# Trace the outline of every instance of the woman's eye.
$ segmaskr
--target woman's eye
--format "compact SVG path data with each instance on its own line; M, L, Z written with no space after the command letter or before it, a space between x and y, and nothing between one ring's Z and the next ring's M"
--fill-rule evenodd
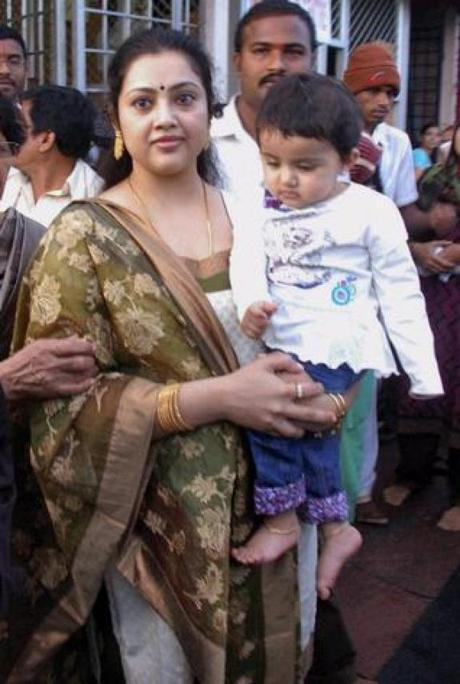
M144 110L149 108L151 104L151 100L147 98L138 98L132 102L133 106L137 109Z
M177 99L178 103L182 105L187 105L185 106L192 104L196 99L195 95L191 93L183 93L179 95L178 95Z

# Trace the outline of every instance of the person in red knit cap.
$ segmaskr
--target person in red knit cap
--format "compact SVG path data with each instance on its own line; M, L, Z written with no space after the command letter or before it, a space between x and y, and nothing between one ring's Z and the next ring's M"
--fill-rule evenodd
M411 145L406 133L386 123L400 89L400 75L393 56L392 45L379 41L359 45L351 54L342 80L355 96L361 110L367 136L363 135L360 142L360 164L350 171L353 179L368 184L389 197L397 204L409 232L415 236L432 230L441 235L453 225L455 213L450 206L435 205L430 212L423 214L416 205L417 193ZM361 471L361 483L356 510L356 521L385 525L387 517L378 507L372 497L378 448L376 405L376 383L374 383L368 416L360 428L360 439L358 439L364 459ZM354 454L344 438L342 457L346 460L361 459L361 454ZM379 149L379 158L372 144ZM356 444L355 438L348 443ZM376 170L371 173L374 165Z

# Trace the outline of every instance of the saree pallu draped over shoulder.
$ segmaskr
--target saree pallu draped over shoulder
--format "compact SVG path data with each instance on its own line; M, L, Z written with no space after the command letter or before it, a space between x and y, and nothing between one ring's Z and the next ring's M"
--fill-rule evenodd
M83 395L41 403L32 408L31 462L35 479L26 479L26 487L40 485L36 492L37 509L32 523L41 529L17 529L14 552L27 564L31 575L31 603L8 620L0 647L0 680L4 682L88 682L79 670L82 644L72 651L69 644L81 637L109 565L113 564L175 632L196 678L201 684L299 682L303 678L295 554L286 554L278 563L251 569L230 561L230 545L244 542L254 526L248 465L237 427L224 422L158 440L152 439L157 391L163 383L191 381L228 372L236 367L233 352L200 287L183 264L139 218L105 202L75 202L57 218L44 237L21 293L14 343L16 349L39 337L63 337L75 333L93 341L101 371L94 386Z

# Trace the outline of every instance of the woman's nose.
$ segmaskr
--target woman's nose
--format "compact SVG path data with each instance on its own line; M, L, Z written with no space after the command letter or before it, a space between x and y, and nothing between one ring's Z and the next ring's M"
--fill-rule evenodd
M154 111L154 124L157 126L165 127L165 126L169 127L175 125L175 118L173 110L169 101L165 99L162 99L158 101Z

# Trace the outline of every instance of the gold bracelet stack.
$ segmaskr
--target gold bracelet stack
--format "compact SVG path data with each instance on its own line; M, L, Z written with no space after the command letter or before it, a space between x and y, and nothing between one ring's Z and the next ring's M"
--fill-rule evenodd
M171 434L181 432L192 431L194 428L184 420L178 405L178 397L181 385L178 383L167 385L160 390L157 397L156 419L162 432L166 434Z
M332 431L333 434L340 430L342 423L343 419L347 412L347 407L345 399L343 395L339 393L327 393L327 395L333 402L335 406L336 410L336 422Z

